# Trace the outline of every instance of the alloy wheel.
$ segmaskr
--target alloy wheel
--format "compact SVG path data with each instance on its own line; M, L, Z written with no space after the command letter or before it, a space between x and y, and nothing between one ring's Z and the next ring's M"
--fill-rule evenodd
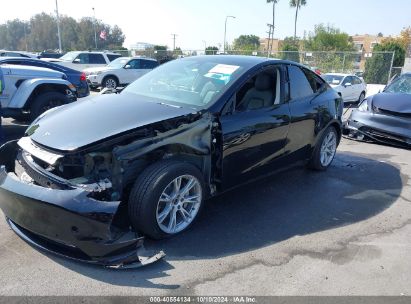
M169 183L160 196L157 206L156 215L157 224L162 231L169 234L175 234L187 228L194 220L200 208L202 200L202 191L200 183L197 178L191 175L183 175L176 178L171 182Z

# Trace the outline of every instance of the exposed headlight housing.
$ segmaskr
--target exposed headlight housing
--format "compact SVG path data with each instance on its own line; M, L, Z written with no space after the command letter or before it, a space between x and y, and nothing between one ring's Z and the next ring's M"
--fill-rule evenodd
M369 110L368 101L367 99L364 99L358 107L358 110L361 112L367 112Z

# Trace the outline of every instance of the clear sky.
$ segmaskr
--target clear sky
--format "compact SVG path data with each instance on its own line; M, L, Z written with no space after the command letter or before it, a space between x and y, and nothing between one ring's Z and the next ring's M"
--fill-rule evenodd
M233 15L237 18L229 20L227 30L227 40L231 42L235 38L242 34L253 34L265 38L267 29L266 24L272 20L272 5L266 4L266 0L127 0L58 0L60 14L71 16L78 19L84 16L93 16L92 7L95 7L96 17L106 23L119 25L122 29L126 36L125 47L138 41L173 46L172 33L177 33L176 45L184 49L203 49L205 40L208 45L218 45L223 43L225 15ZM411 25L411 0L307 0L307 6L303 7L299 15L297 32L299 36L304 36L304 31L308 32L313 30L315 24L322 23L334 25L350 35L367 33L374 34L381 32L385 35L398 35L402 28ZM0 23L16 18L27 20L33 15L41 12L54 13L55 7L55 0L17 0L11 1L1 0ZM282 38L293 35L294 29L294 9L289 8L289 0L279 0L276 11L276 28L275 37Z

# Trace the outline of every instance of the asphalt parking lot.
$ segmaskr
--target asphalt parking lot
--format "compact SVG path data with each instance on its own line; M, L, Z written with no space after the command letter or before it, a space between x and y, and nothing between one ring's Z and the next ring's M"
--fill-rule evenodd
M164 250L167 255L164 260L144 268L133 270L110 270L78 263L43 253L30 247L10 230L4 220L0 219L0 295L228 295L411 295L411 258L411 182L410 151L381 145L364 143L343 139L334 162L327 172L313 172L299 168L269 178L230 192L210 201L196 224L186 233L166 241L146 241L146 248L150 250ZM24 126L5 120L5 131L8 138L16 137L24 131Z

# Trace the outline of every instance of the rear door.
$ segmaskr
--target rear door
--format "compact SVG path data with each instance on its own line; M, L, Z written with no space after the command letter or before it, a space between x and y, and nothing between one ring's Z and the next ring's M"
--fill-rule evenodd
M293 153L294 157L289 160L307 158L316 137L316 133L318 129L323 123L323 113L327 113L329 100L322 93L326 91L328 87L323 80L310 70L290 64L287 68L288 74L289 102L291 118L291 124L287 139L287 144L285 148L285 153L289 155Z
M354 80L352 76L346 76L343 81L342 84L342 96L344 101L351 101L355 99L354 94L355 96L355 85L353 82Z

